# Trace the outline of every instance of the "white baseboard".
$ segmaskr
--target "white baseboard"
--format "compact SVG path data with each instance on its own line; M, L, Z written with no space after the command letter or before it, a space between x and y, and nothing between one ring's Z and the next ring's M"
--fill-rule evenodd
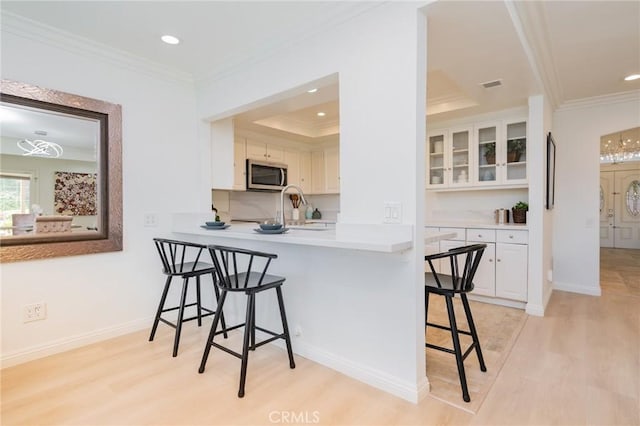
M525 310L525 312L529 315L536 316L540 316L540 317L544 316L544 306L539 304L537 304L527 303Z
M417 384L406 382L399 379L384 372L364 366L321 349L303 342L298 341L294 343L295 353L301 356L328 367L367 384L413 403L417 403L429 393L429 383L426 377Z
M469 292L466 297L470 300L486 303L508 307L520 309L525 309L526 303L524 302L493 297L479 295L475 295Z
M553 289L556 290L564 291L594 296L601 296L601 287L588 287L565 283L553 282Z
M0 368L4 368L13 366L37 359L63 352L83 346L144 329L149 328L153 321L153 317L149 317L114 326L92 331L92 332L77 335L30 347L13 353L3 354L0 360Z

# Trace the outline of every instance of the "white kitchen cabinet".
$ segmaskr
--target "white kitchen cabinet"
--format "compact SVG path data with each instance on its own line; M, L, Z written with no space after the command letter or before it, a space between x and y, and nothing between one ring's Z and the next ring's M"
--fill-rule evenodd
M325 193L326 189L325 176L325 170L324 151L311 151L311 192L315 194L321 194Z
M340 176L339 153L339 147L326 148L324 152L325 178L326 185L325 192L328 193L340 193Z
M246 149L245 140L241 138L236 138L234 141L234 173L233 190L246 190Z
M521 301L527 301L528 252L528 247L525 240L527 236L526 231L508 231L500 230L498 233L498 241L496 244L496 275L495 296L503 298ZM506 239L516 243L504 243Z
M477 186L527 184L527 139L526 120L518 120L483 123L475 125L475 139L474 150L475 164L473 181Z
M426 187L431 190L443 190L460 188L501 187L526 187L528 181L527 176L527 123L525 119L509 119L475 124L471 126L443 129L429 133L427 140L426 161L427 178Z
M445 159L445 142L448 138L448 131L437 131L429 134L427 138L426 161L427 179L426 183L427 187L444 187L449 185L449 175L447 172L447 163Z
M284 148L280 146L260 142L247 139L246 144L246 156L248 159L261 160L271 162L278 162L282 163L284 160Z
M473 281L474 285L474 289L472 294L494 297L495 295L496 274L495 261L495 253L496 249L495 245L496 235L496 231L492 229L483 229L471 228L467 230L467 244L486 244L487 246L484 251L479 264Z
M445 187L463 187L469 185L471 170L471 144L472 130L468 127L463 127L437 132L430 134L428 138L427 155L427 163L428 177L427 186L444 188Z
M527 302L528 278L528 230L512 230L481 228L443 228L427 227L427 233L434 232L437 228L441 232L457 232L453 240L445 240L425 246L425 253L430 254L446 251L460 246L483 243L487 245L480 262L474 278L474 289L470 296L476 295L522 302ZM433 262L438 273L450 274L450 265L447 259L442 259L437 262ZM425 261L425 272L431 271Z
M301 151L299 155L300 155L300 167L299 171L300 175L300 187L303 191L304 194L312 194L312 184L311 157L311 153L307 151Z
M283 162L287 165L287 183L296 185L300 186L300 182L301 178L300 173L300 155L299 151L291 149L286 148L284 151L284 158Z
M485 243L487 246L484 251L473 281L474 285L474 289L472 293L473 294L492 297L496 296L495 288L496 286L496 269L495 265L496 251L496 243Z

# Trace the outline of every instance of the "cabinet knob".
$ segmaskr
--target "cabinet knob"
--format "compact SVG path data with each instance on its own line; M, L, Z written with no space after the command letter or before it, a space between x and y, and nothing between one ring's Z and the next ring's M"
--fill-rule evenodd
M489 262L492 263L493 261L493 259L491 258L489 258Z
M478 234L478 238L482 238L482 234Z
M509 238L512 239L515 237L513 235L509 235Z
M501 259L497 259L497 262L501 262Z

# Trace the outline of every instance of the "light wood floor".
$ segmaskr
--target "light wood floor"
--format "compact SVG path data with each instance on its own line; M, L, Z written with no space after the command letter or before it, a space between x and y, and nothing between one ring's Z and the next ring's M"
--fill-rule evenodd
M183 424L258 425L299 423L335 425L640 425L640 298L636 292L640 270L640 251L602 250L602 297L593 297L554 291L545 318L529 317L505 364L477 414L473 415L428 397L416 406L300 357L296 358L297 368L290 371L284 352L268 344L251 354L245 399L236 398L239 361L218 351L213 351L205 373L199 376L197 369L206 332L188 323L178 358L170 357L172 330L162 326L154 343L146 342L147 332L135 333L65 353L2 370L1 419L2 425L94 425Z

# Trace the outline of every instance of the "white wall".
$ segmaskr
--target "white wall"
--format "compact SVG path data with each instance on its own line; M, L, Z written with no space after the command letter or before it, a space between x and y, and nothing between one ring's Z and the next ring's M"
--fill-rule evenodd
M123 154L124 250L120 252L4 264L1 271L2 313L2 361L4 366L55 351L140 328L148 328L157 303L164 280L151 238L169 232L171 213L178 211L192 211L209 204L208 180L204 187L200 186L203 172L196 128L194 92L190 84L162 78L154 70L127 59L119 59L102 49L85 45L81 42L65 43L65 47L59 47L64 37L41 28L31 28L24 22L15 22L3 15L1 48L2 78L26 82L44 87L121 104L123 115ZM35 302L47 302L48 319L22 324L22 306ZM148 212L158 214L159 224L157 228L143 228L143 215Z
M600 136L640 125L640 93L634 93L586 100L570 103L556 110L553 117L553 133L557 146L556 205L554 213L554 235L553 248L554 288L588 294L600 295L599 276L599 147Z
M239 110L245 105L338 72L340 82L340 128L341 223L382 223L384 201L402 202L402 223L415 225L414 237L418 242L423 239L424 209L424 131L426 60L426 22L415 3L385 3L355 19L293 46L285 52L198 89L198 112L201 117L225 118L225 113ZM339 348L327 346L310 336L307 345L318 349L315 359L322 362L320 350L339 356L358 354L350 360L363 371L382 377L389 383L402 383L406 391L401 396L415 400L426 387L424 356L423 293L423 243L406 255L389 257L387 262L364 263L365 254L351 250L352 262L337 262L332 272L335 286L344 290L342 294L318 294L313 303L328 307L342 299L359 300L360 311L367 319L368 327L358 327L356 322L342 321L343 333L352 337ZM328 323L330 329L336 320L328 309L317 314L315 321ZM375 307L382 294L386 299L386 306L364 310L369 299ZM392 332L381 335L378 330L386 330L390 320L395 326ZM375 351L366 350L372 341L380 342ZM383 293L374 297L370 293L379 287ZM367 264L366 279L359 268Z

